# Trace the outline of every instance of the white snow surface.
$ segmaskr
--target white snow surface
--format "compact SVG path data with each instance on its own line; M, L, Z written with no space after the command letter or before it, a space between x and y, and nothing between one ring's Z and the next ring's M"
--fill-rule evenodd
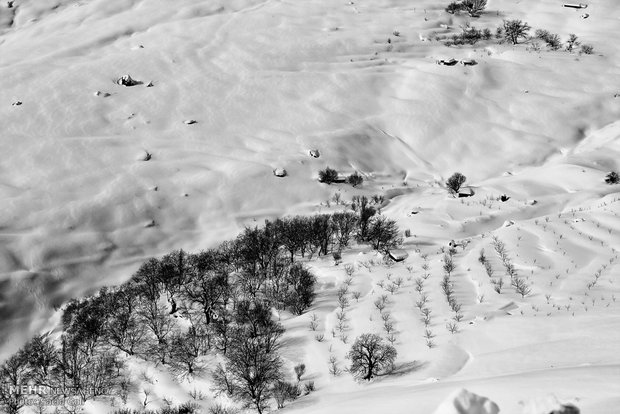
M284 215L335 211L345 207L328 201L338 191L346 202L354 195L385 194L387 202L381 212L412 232L403 245L410 257L389 267L364 245L345 252L341 266L326 257L306 263L320 280L315 305L304 315L279 314L286 331L281 352L292 381L292 366L303 361L318 390L282 408L283 414L454 413L455 401L475 407L468 414L500 413L543 413L557 401L574 403L583 413L616 414L620 405L620 260L620 187L603 183L606 172L620 169L620 11L617 0L590 0L587 20L555 0L491 0L481 18L449 15L443 10L449 1L406 0L16 0L13 9L0 4L0 302L0 360L39 332L58 330L59 308L69 300L127 280L144 259L178 249L198 251L235 236L243 227ZM469 22L478 28L500 26L502 18L517 18L566 38L571 32L596 49L593 55L532 49L530 44L508 45L493 40L470 47L446 47L434 38ZM354 338L365 331L386 335L374 300L387 293L398 355L394 373L361 384L345 372L333 377L328 370L329 355L335 355L342 370L350 363L344 358ZM152 409L171 397L176 404L190 400L189 392L198 388L208 397L199 402L206 409L215 401L208 377L177 383L166 370L133 362L136 373L148 370L154 378ZM457 248L453 278L463 317L454 335L445 328L453 315L441 291L443 249L452 239L466 244ZM344 263L357 267L349 290L361 292L359 301L351 299L345 339L336 334L337 290L345 281ZM533 288L526 298L515 293L490 242L493 235L503 240L517 270ZM366 178L361 188L317 183L316 173L329 165L345 175L357 170ZM427 347L414 280L425 275L434 346ZM455 170L464 174L476 195L462 199L450 197L442 184ZM477 258L481 248L506 284L499 295ZM476 59L476 66L440 66L436 59ZM108 413L105 403L88 402L86 412ZM382 289L398 277L404 282L394 295ZM126 74L143 83L128 87L115 82ZM321 321L317 333L308 328L312 313ZM491 401L453 393L464 388ZM274 177L275 168L285 168L287 177ZM139 407L140 396L130 397L130 406ZM310 157L310 149L319 149L320 158Z

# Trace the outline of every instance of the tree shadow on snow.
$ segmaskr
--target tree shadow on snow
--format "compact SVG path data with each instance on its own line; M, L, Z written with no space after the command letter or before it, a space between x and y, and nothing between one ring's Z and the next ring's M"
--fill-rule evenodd
M415 361L399 363L395 364L393 369L387 372L376 376L377 378L382 377L404 376L418 371L428 366L429 363L426 361L417 361L413 360Z

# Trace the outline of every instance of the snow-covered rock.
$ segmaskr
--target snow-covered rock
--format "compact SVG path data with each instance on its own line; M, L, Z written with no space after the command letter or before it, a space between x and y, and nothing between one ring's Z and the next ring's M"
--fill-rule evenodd
M439 406L434 412L434 414L496 414L500 411L497 404L485 397L476 394L464 389L460 389L452 394L443 402Z
M283 168L275 168L273 172L276 177L283 177L287 176L287 173L285 169Z
M116 84L124 86L129 87L141 84L142 82L139 81L134 79L128 74L124 75L117 79Z
M578 407L571 403L565 402L561 402L555 395L549 395L549 396L528 401L524 406L523 414L580 414L580 411Z

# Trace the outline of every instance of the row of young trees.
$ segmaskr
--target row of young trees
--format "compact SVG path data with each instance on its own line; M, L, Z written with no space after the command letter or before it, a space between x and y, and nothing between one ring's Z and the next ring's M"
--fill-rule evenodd
M282 385L281 361L277 352L284 329L272 316L272 309L288 309L295 314L302 314L314 301L315 276L295 258L340 252L355 240L371 244L375 249L384 250L397 246L402 240L395 222L377 214L377 208L365 197L357 197L352 204L353 210L305 217L297 216L266 222L264 227L247 228L234 240L222 243L219 247L193 254L181 250L144 262L129 281L118 287L102 289L95 295L68 303L62 316L63 332L59 341L53 341L47 336L36 337L21 350L0 366L0 382L20 386L29 382L68 389L86 399L113 392L124 400L129 389L123 356L141 358L165 365L179 375L193 375L201 371L200 358L212 351L224 355L224 362L212 373L219 389L262 412L278 389L292 389ZM2 388L0 392L0 408L11 414L20 410L20 399Z

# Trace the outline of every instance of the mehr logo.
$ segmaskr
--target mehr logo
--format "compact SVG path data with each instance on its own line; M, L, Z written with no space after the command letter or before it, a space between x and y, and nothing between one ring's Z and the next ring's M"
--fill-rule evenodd
M86 389L74 387L55 387L37 384L23 384L17 385L4 383L2 387L5 394L16 395L20 396L31 395L45 396L52 395L78 395L81 393L89 394L89 391L96 395L107 395L106 389L102 388L90 389Z

